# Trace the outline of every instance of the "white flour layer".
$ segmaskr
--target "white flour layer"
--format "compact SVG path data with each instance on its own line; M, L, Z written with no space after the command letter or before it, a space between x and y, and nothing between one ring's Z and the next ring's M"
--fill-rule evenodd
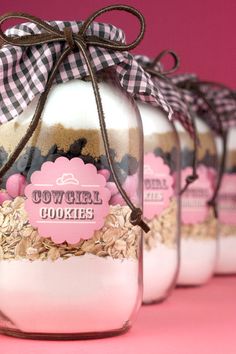
M151 106L153 105L141 103L139 101L138 106L138 108L140 112L142 120L144 136L146 136L150 135L154 133L158 133L161 134L173 131L173 128L171 124L168 119L166 112L165 114L161 109Z
M163 300L168 294L169 290L173 285L178 267L178 260L177 249L168 247L161 243L158 243L156 247L149 251L145 250L144 253L143 269L144 285L144 289L143 302L146 303Z
M236 273L236 235L228 236L220 236L219 234L219 251L216 266L216 273L219 274L231 274Z
M41 118L44 123L49 126L60 124L69 129L100 129L96 103L91 83L80 80L75 80L57 85L52 88L50 92L43 112ZM106 122L107 129L123 129L137 127L137 118L139 115L134 102L122 94L120 90L115 86L102 81L99 85ZM26 124L28 125L32 118L39 98L37 96L17 119L18 124Z
M181 240L180 264L180 268L177 283L180 285L201 285L207 282L213 274L215 269L216 260L217 254L217 242L213 239L197 240L189 238L185 239L183 236Z
M133 260L115 260L110 257L105 258L87 254L79 257L72 257L67 260L58 259L57 261L0 261L0 309L15 325L17 329L27 332L44 333L75 333L108 331L122 328L132 315L141 300L138 291L138 262Z

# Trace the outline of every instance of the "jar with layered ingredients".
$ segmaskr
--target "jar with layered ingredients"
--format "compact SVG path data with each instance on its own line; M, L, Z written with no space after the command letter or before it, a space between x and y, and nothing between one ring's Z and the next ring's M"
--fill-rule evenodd
M213 208L208 203L211 199L213 195L216 182L217 164L216 148L213 134L208 126L198 117L194 118L198 139L196 160L197 166L196 170L198 177L181 195L181 236L180 249L181 254L180 269L177 282L179 285L190 286L205 284L213 274L215 268L217 253L217 222ZM177 121L175 125L179 135L181 148L181 190L185 187L187 177L192 175L193 171L194 158L195 152L193 140Z
M219 244L219 248L216 266L216 274L232 274L236 273L236 128L232 127L228 130L227 134L226 155L225 166L219 191L217 200L217 204L219 223L218 228ZM221 140L217 137L216 141L218 154L220 159L222 158L223 148Z
M93 89L90 81L73 80L54 86L50 93L39 124L31 138L13 165L3 177L0 187L0 330L4 333L21 337L38 338L79 338L98 337L122 333L130 327L142 300L142 244L140 227L131 225L130 220L130 210L118 190L109 166L102 139ZM134 103L115 82L101 77L99 84L114 170L120 183L135 206L142 206L142 175L143 165L142 128L139 114ZM26 131L38 101L37 96L24 111L15 119L0 126L0 166L3 166ZM168 200L169 215L177 208L175 199ZM166 239L167 249L174 253L175 247L167 234Z
M147 304L164 300L170 293L175 284L179 263L179 143L177 135L173 126L168 119L166 114L158 108L142 103L138 104L143 124L144 138L144 213L145 220L150 227L150 231L144 235L143 277L144 283L143 303Z

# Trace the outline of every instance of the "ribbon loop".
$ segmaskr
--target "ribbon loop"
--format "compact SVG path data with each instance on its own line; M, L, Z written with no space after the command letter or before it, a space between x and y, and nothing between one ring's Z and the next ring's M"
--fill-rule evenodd
M140 24L140 31L137 37L134 41L129 44L125 44L123 45L117 42L113 41L103 41L103 47L106 48L117 49L120 51L126 51L134 49L141 41L143 39L145 31L145 21L144 17L139 11L132 7L127 5L112 5L101 9L97 11L93 14L90 16L88 18L83 24L80 30L80 34L84 36L87 30L91 23L101 15L108 12L117 11L121 11L129 13L136 17L139 20ZM100 38L98 42L95 40L90 42L91 45L100 45Z
M55 28L39 18L26 13L16 12L10 12L6 14L1 16L0 17L0 38L7 44L15 46L23 46L23 47L45 43L51 42L52 41L59 40L64 37L61 32ZM11 19L22 19L33 23L45 30L45 33L40 34L36 35L30 35L19 37L13 37L5 35L1 25L7 21Z
M160 77L161 78L166 80L168 78L165 76L176 71L179 67L179 58L177 54L174 51L170 50L163 50L162 52L158 54L154 60L145 68L147 72L151 75ZM171 68L164 70L164 66L161 61L165 56L171 56L172 59L173 57L173 64Z
M163 66L163 71L161 67L160 69L162 74L165 75L175 72L179 67L180 62L179 59L178 55L172 50L164 50L153 60L152 67L155 68L159 63L162 68ZM165 57L166 57L169 56L173 59L173 63L172 67L167 70L164 70L164 65L162 65L161 60Z

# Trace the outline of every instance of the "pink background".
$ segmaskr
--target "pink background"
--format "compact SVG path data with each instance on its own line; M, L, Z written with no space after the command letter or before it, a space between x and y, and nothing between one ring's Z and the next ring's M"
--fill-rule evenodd
M236 48L236 43L235 39L236 31L236 1L234 0L161 0L115 0L69 0L64 2L56 0L39 1L0 0L0 13L11 11L21 11L28 12L46 19L66 19L68 20L83 19L93 11L108 4L123 3L129 4L136 7L141 10L146 18L147 26L147 30L145 38L139 48L134 51L137 53L146 53L147 55L154 56L162 50L168 48L174 49L179 55L181 59L181 65L182 71L194 71L205 79L217 80L234 87L236 86L235 80L236 70L235 66ZM115 13L108 16L104 16L103 19L114 23L124 29L128 35L128 38L134 38L137 32L137 24L127 15L120 15Z

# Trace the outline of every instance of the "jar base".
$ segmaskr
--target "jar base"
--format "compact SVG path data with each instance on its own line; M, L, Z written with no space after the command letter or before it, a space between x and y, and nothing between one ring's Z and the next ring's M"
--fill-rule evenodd
M144 306L159 304L160 304L167 300L168 296L169 295L165 296L164 296L158 299L146 301L143 301L142 304Z
M101 339L109 337L118 336L124 334L130 330L131 326L131 325L129 321L125 323L125 325L120 329L114 330L101 332L97 332L75 333L61 333L63 334L57 333L38 333L22 332L18 330L12 329L0 329L0 334L8 336L13 337L24 339L39 340L50 340L54 341L62 340L60 341L75 340Z
M175 286L178 288L188 289L201 287L206 285L208 281L201 283L179 283Z
M222 277L224 278L225 276L225 278L230 277L228 278L233 277L235 277L236 273L236 268L234 271L230 272L225 272L221 271L223 272L219 271L215 272L214 276L219 277L219 278Z

